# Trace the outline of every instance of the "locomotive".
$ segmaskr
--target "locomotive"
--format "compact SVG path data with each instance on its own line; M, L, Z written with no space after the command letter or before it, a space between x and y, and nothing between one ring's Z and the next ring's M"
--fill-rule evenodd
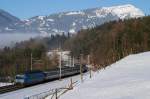
M34 71L30 71L26 72L23 74L16 75L15 79L15 83L17 84L26 85L30 85L40 83L44 81L49 81L53 80L58 79L60 78L60 74L59 67L58 69L54 69L49 71L40 71L38 70ZM80 65L76 65L73 67L62 67L61 74L62 79L64 77L66 77L78 74L80 73ZM87 69L86 65L82 65L82 72L87 72L88 68Z
M45 77L45 73L42 71L28 71L23 74L16 75L15 79L15 83L17 84L26 85L34 84L44 81Z

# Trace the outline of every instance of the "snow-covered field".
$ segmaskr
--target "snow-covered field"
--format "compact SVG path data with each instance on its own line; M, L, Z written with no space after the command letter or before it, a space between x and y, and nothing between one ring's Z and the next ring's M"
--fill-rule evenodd
M61 99L150 99L150 52L146 52L144 53L133 55L131 55L123 59L112 65L104 70L100 71L99 74L95 74L93 78L91 79L89 79L79 85L72 90L62 96Z
M0 87L5 86L12 85L14 83L6 83L0 82Z
M150 67L150 52L144 52L146 53L137 54L128 56L125 58L113 64L105 69L98 72L93 73L93 75L91 79L89 78L89 74L85 74L84 77L84 81L82 84L80 81L80 76L76 76L72 77L74 82L78 80L78 82L74 88L74 89L69 91L60 97L60 99L150 99L150 71L149 73ZM25 97L41 93L49 90L66 86L70 83L70 78L67 78L61 81L55 81L44 84L39 85L28 88L23 89L16 91L0 95L0 99L24 99ZM51 99L51 97L47 97L46 99Z

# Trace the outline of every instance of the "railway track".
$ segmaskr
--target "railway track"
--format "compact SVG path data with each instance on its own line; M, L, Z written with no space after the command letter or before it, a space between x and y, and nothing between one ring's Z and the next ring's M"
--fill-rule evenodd
M14 85L10 85L8 86L0 87L0 94L1 94L13 91L23 88L22 86Z
M57 79L53 79L45 81L44 81L40 83L35 84L26 86L16 85L12 85L0 87L0 94L4 94L5 93L14 91L25 88L35 86L41 84L47 83L53 81L58 80L58 77ZM65 76L61 78L65 78L76 75L78 74L74 74L73 75Z

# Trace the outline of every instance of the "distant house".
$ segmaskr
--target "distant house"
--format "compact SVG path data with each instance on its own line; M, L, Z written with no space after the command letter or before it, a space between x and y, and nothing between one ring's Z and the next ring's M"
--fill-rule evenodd
M69 67L73 66L74 63L72 59L70 53L72 52L68 51L64 51L56 50L52 50L48 52L47 51L47 56L51 59L57 56L60 60L60 55L61 57L62 66L69 66Z

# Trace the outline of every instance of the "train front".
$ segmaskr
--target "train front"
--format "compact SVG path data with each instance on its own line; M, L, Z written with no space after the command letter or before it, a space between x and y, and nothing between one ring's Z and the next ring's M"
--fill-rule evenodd
M15 83L18 84L24 84L25 82L25 75L16 75L15 79Z

